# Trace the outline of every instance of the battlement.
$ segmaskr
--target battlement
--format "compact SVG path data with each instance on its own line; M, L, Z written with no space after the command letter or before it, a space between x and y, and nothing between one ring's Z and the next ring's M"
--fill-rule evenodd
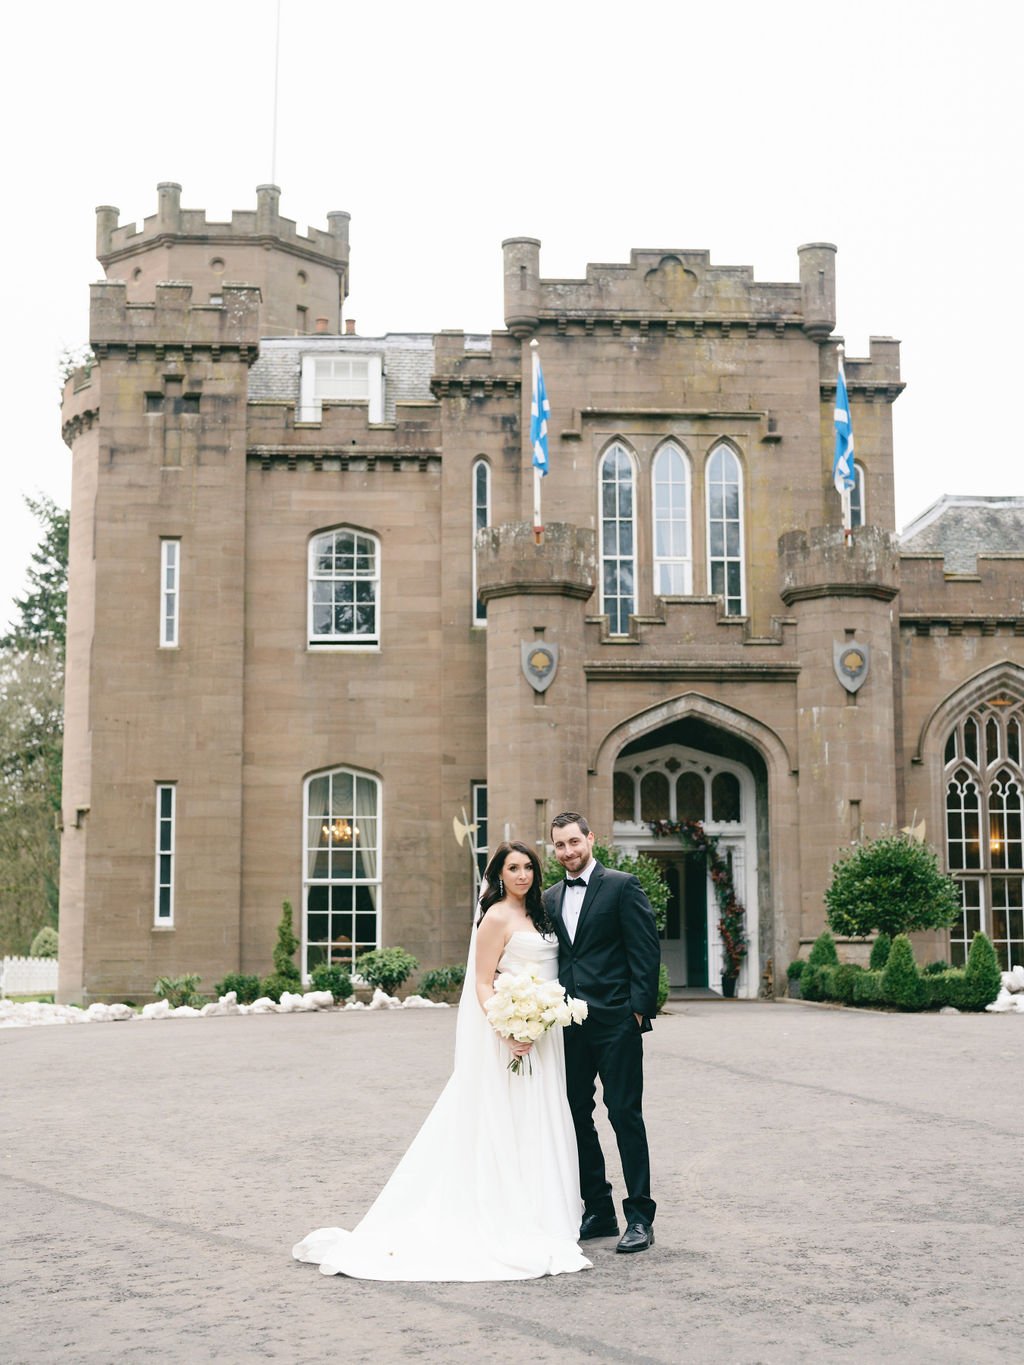
M869 340L869 356L865 358L844 357L844 368L848 393L861 395L869 401L881 400L892 402L906 387L900 376L900 341L890 337L871 336ZM839 348L844 338L834 337L819 349L819 371L822 397L828 399L834 398L837 385Z
M829 336L835 325L835 246L829 243L811 243L799 248L800 280L789 284L755 281L751 266L713 266L706 250L634 249L627 264L588 264L585 279L541 279L539 268L540 241L531 237L508 238L503 242L506 325L514 335L525 336L535 331L543 319L564 322L602 318L705 321L727 325L769 323L778 330L792 325L817 341Z
M347 267L349 255L349 213L342 211L328 212L328 231L311 227L307 235L299 234L295 221L279 215L280 188L274 185L257 186L257 206L255 210L233 211L229 222L207 221L205 210L181 209L181 186L173 181L158 184L158 212L144 220L141 231L135 223L119 224L119 208L104 205L97 207L97 257L105 267L118 258L171 239L214 245L217 241L268 240L302 254L324 257Z
M778 547L781 579L780 594L787 606L810 598L833 597L864 597L890 601L898 594L900 582L900 561L898 541L895 535L877 526L867 525L854 529L847 537L841 527L823 526L788 532L779 538Z
M172 282L157 284L155 303L128 303L126 283L119 281L100 281L91 286L90 321L90 343L101 360L113 348L158 348L175 347L221 351L227 348L237 349L248 358L255 358L259 339L260 289L254 286L242 284L224 284L220 304L192 304L193 286L189 283Z

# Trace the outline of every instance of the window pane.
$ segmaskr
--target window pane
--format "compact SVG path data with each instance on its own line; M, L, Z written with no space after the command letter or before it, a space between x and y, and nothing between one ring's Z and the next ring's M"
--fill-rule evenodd
M630 774L622 772L615 772L613 778L613 816L616 821L633 822L635 818L634 794L635 790L633 778Z
M703 779L698 773L688 772L680 775L677 781L677 801L676 820L694 820L703 821L705 817L705 788Z
M973 762L977 762L978 754L978 732L976 722L970 717L965 721L963 730L964 740L965 757Z
M665 820L669 819L669 779L662 773L654 772L643 775L640 786L641 806L641 818L644 821Z
M734 822L740 820L740 784L737 777L730 773L719 773L714 776L711 786L712 806L712 820L722 822Z

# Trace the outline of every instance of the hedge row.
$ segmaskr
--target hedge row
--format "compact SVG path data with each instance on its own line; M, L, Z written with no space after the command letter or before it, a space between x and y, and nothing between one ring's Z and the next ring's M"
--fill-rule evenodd
M882 955L873 953L869 968L838 962L833 937L826 931L816 942L806 963L790 965L790 980L798 979L800 998L813 1001L831 1001L854 1006L884 1006L912 1012L949 1006L966 1011L981 1011L996 998L1001 984L1001 973L993 946L985 933L975 934L964 969L918 969L908 937L897 934L882 966L874 965Z

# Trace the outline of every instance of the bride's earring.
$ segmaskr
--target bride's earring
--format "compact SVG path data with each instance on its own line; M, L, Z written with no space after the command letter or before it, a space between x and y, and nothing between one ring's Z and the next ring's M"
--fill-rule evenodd
M501 898L504 898L506 894L504 883L502 878L499 877L499 894Z

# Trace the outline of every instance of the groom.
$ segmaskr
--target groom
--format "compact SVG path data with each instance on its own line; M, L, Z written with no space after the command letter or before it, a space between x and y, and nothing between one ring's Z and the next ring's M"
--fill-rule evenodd
M593 857L594 835L583 815L565 811L554 818L551 830L554 853L568 875L544 893L544 904L559 938L559 978L568 995L587 1001L589 1014L583 1025L564 1032L568 1098L576 1132L584 1211L579 1240L619 1235L617 1219L593 1117L597 1075L601 1078L605 1105L616 1136L627 1192L623 1205L626 1228L615 1249L619 1252L641 1252L654 1244L653 1222L656 1204L650 1197L650 1165L642 1108L643 1033L651 1030L651 1017L656 1013L660 947L654 912L637 878L602 866Z

